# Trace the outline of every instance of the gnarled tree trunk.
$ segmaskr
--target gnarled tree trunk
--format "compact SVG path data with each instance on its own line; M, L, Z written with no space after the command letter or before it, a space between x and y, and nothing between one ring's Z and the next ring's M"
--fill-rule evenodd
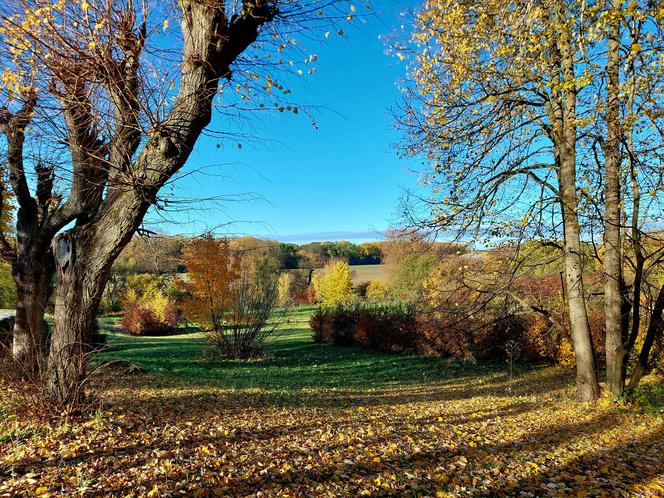
M205 2L193 0L180 0L184 38L182 73L179 89L171 110L160 126L154 128L135 160L131 162L133 154L138 148L140 136L136 136L139 112L137 86L133 84L120 89L115 84L109 92L124 91L116 106L116 116L120 132L113 143L109 155L108 187L98 209L80 225L64 233L55 242L55 259L59 274L59 283L56 299L55 322L48 366L48 392L55 402L74 404L83 398L82 386L86 375L87 347L103 290L114 261L138 228L159 190L185 163L201 133L211 120L213 99L216 94L220 78L230 76L230 66L243 51L256 40L260 26L274 18L275 12L266 1L245 2L240 15L227 19L224 2ZM128 80L135 81L138 61L135 53L123 66L129 71ZM126 182L130 170L132 182Z
M13 274L17 293L15 323L13 334L12 352L19 375L23 377L31 377L41 372L48 349L48 339L47 330L44 326L44 317L48 300L51 292L51 282L53 275L53 265L50 250L37 247L22 251L19 243L16 259L13 263Z
M53 242L58 279L55 303L54 322L49 358L47 388L49 396L53 401L64 404L77 404L85 397L83 390L87 371L86 366L90 350L89 346L104 288L109 276L113 262L128 243L141 222L149 204L134 191L126 191L114 208L107 211L93 223L73 228L57 237Z

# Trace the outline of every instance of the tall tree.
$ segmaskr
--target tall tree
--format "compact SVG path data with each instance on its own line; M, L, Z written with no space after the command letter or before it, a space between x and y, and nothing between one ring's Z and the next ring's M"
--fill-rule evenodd
M577 386L580 398L587 401L598 398L599 390L586 309L581 252L581 229L578 192L582 182L577 170L578 137L588 118L588 106L579 106L581 92L587 83L578 33L583 32L593 15L588 4L580 1L503 2L451 1L427 2L418 15L410 44L396 49L401 59L411 55L410 72L413 80L406 85L406 105L400 122L407 134L406 153L422 157L434 165L424 181L434 195L422 198L427 218L418 220L434 230L486 236L489 240L498 237L547 237L554 242L562 236L569 317L577 363ZM413 216L412 207L406 215Z
M308 2L259 0L232 1L182 0L178 2L181 36L168 42L182 46L179 64L169 64L173 57L156 43L146 50L152 36L168 27L169 6L129 0L90 2L23 0L11 2L4 22L20 27L9 41L18 40L19 49L12 52L13 68L22 80L21 87L37 87L37 101L52 115L62 111L65 140L71 158L70 196L63 205L82 206L73 216L76 225L58 233L53 242L58 281L48 371L48 391L54 400L67 403L80 401L85 373L85 357L101 296L113 262L141 224L148 209L157 202L160 189L183 167L200 135L211 121L213 109L237 74L247 74L246 82L240 78L236 88L246 100L252 99L251 81L262 80L258 72L270 53L291 45L292 32L348 14L340 2L324 0ZM266 75L258 88L272 89L275 80ZM160 17L166 21L153 26L151 22ZM31 81L46 82L42 87ZM241 63L244 71L234 70Z
M621 391L624 375L624 363L616 360L617 353L625 338L624 328L622 320L625 283L623 278L621 232L621 211L620 207L621 191L621 128L619 95L620 89L620 42L622 0L609 0L608 7L610 18L607 36L608 40L606 71L607 80L606 101L606 138L604 142L605 182L604 236L605 300L605 312L607 384L610 390L615 393Z
M597 21L596 36L606 40L606 75L598 74L598 80L606 79L605 98L598 100L599 114L604 116L605 127L599 131L604 163L600 180L604 182L604 251L607 384L615 395L623 390L627 376L627 363L644 327L647 335L639 355L639 364L630 379L630 387L637 385L644 370L655 338L661 334L661 310L658 306L657 294L663 292L653 276L662 262L662 246L657 233L648 233L655 228L661 210L662 176L661 172L662 144L662 89L664 70L660 54L664 47L661 22L664 16L662 9L652 2L626 4L619 0L609 0ZM650 196L644 201L642 191L647 189Z

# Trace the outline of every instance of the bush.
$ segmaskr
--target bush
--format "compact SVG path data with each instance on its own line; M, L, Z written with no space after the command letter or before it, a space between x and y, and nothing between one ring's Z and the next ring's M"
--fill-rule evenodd
M369 300L373 300L377 301L386 299L389 295L391 290L389 284L384 280L376 279L370 281L367 286L366 291L366 298Z
M630 394L634 404L651 412L659 412L664 410L664 385L660 384L643 384L637 388Z
M354 344L354 334L358 318L358 306L349 306L345 307L340 305L333 308L319 308L312 317L310 322L311 326L314 331L313 337L315 342L324 342L328 344L345 346Z
M277 277L264 275L258 281L256 275L246 271L242 271L231 283L232 300L223 316L223 325L214 328L206 332L208 343L213 357L223 357L235 359L246 359L254 357L260 354L266 340L276 333L278 327L285 319L288 312L288 307L277 309L279 294Z
M177 329L180 317L180 313L175 302L168 296L175 292L173 286L162 277L157 277L147 274L140 274L127 276L121 301L124 317L120 325L132 335L168 335L174 333Z
M434 268L437 262L435 255L427 252L413 252L404 255L397 263L393 275L391 292L396 299L403 300L415 301L422 297L424 289L425 282Z
M168 335L174 333L177 329L179 318L179 312L173 303L169 303L164 310L163 319L158 316L155 311L138 300L126 310L121 326L131 334L138 336L151 336Z
M304 291L297 294L296 295L294 300L296 304L302 304L311 305L316 303L316 294L313 285L309 285Z
M448 315L432 313L428 314L417 314L418 348L420 354L441 356L474 361L476 358L472 350L472 338L465 332L472 329L465 320Z
M355 345L372 349L394 352L441 356L469 361L503 361L505 357L505 344L509 341L517 341L521 347L521 360L542 363L557 363L567 366L573 365L573 350L564 333L539 314L512 315L496 321L483 317L472 319L447 313L421 311L411 304L374 305L354 305L320 308L314 313L310 321L314 341L343 346Z
M409 305L375 306L371 307L356 304L329 308L319 308L312 317L310 323L314 332L313 337L315 341L336 345L356 345L381 350L404 353L417 351L417 334L414 308Z

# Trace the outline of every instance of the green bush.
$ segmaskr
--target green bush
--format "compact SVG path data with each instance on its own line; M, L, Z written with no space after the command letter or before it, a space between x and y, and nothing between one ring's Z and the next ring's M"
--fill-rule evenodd
M395 268L391 288L391 292L394 297L399 300L406 300L415 301L422 297L425 282L437 262L435 255L424 252L413 252L402 257Z
M632 394L632 399L634 404L651 412L659 412L664 410L664 384L641 384Z

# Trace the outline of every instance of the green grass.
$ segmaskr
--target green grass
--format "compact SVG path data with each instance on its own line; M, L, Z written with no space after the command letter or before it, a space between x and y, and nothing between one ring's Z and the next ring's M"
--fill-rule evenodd
M131 361L151 373L164 374L164 377L178 382L234 389L256 388L268 391L288 392L336 389L362 391L373 389L420 384L432 380L491 372L499 368L504 371L503 365L470 365L428 357L390 354L353 347L338 347L313 342L308 322L313 308L302 307L295 310L287 324L265 346L265 353L261 358L247 361L210 359L205 354L205 340L203 334L197 333L164 337L134 337L114 331L108 332L110 350L101 354L102 359L121 359ZM102 322L102 329L108 330L109 322Z

